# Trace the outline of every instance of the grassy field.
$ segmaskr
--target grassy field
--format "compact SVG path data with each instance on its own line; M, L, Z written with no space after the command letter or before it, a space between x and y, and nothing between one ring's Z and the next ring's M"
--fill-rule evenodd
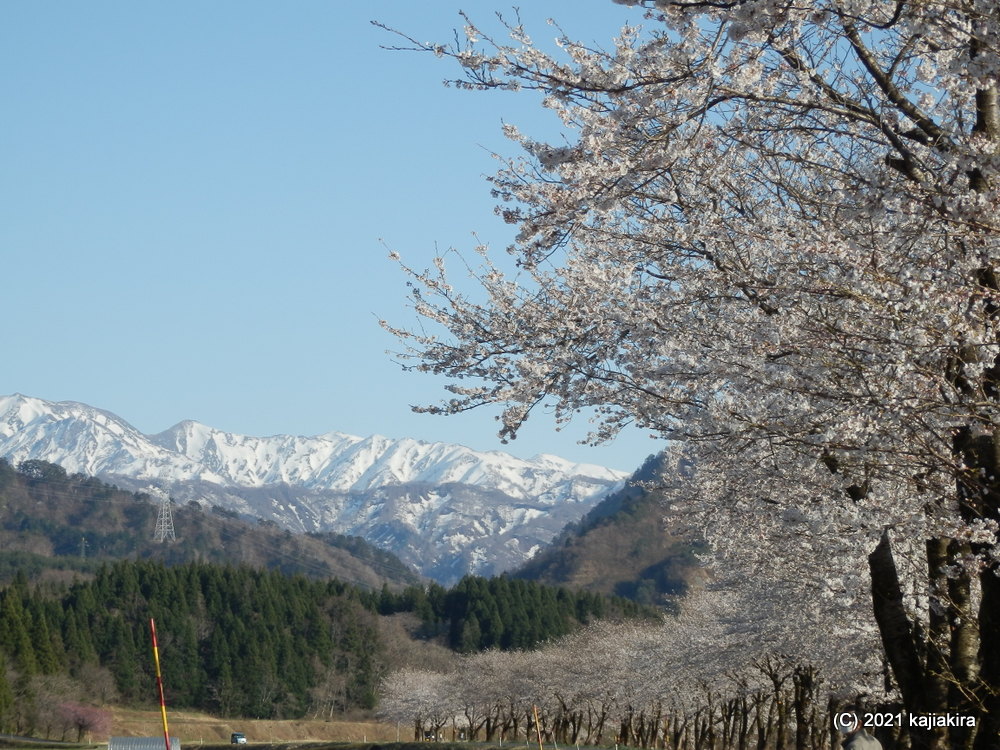
M167 710L169 734L180 740L182 748L196 746L204 750L236 750L229 742L231 732L243 732L247 738L249 750L380 750L483 750L487 743L419 743L413 742L412 726L383 724L373 721L325 720L262 720L224 719L197 712ZM161 713L158 709L137 709L111 708L112 724L109 736L142 737L157 737L162 740L163 733ZM32 750L101 750L109 738L93 736L80 744L41 741L29 744L12 740L0 740L0 748ZM519 744L503 743L502 748L525 748L523 741Z
M399 727L399 735L395 725L381 724L373 721L275 720L230 720L193 712L176 712L167 710L169 734L180 739L182 746L228 743L231 732L243 732L250 744L264 743L275 744L309 742L376 743L412 740L412 728L408 725ZM113 708L112 736L163 736L160 710L142 710Z

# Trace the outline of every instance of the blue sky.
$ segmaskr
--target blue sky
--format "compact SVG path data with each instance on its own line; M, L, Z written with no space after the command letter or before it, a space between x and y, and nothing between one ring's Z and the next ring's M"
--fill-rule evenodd
M385 0L376 4L302 0L292 3L216 0L210 3L12 0L0 6L0 249L5 352L0 392L83 402L110 410L149 434L188 418L244 435L313 434L329 431L458 442L480 450L502 448L522 457L544 452L630 470L662 445L637 430L600 449L578 446L588 426L584 420L559 433L541 414L512 445L500 446L493 411L446 418L412 414L409 404L434 402L446 395L438 378L404 373L386 352L398 344L376 324L379 317L407 324L404 278L387 256L387 246L420 269L445 248L472 249L474 233L500 251L512 234L494 215L485 176L495 169L490 152L513 153L500 131L504 119L539 137L554 132L555 120L528 94L462 92L441 85L458 71L444 59L381 49L398 41L369 23L374 18L427 41L448 41L462 22L453 2ZM537 1L521 13L529 32L542 41L557 35L544 19L554 16L571 35L606 44L637 11L605 0ZM481 1L463 7L478 22L510 7Z

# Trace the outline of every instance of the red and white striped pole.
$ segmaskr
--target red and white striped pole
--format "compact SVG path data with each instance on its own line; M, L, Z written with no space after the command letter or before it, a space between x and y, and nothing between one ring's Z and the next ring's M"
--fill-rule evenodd
M166 710L158 649L154 618L150 618L150 627L152 639L152 644L156 673L156 678L159 696L163 728L165 744L165 750L171 750L170 740L168 730Z

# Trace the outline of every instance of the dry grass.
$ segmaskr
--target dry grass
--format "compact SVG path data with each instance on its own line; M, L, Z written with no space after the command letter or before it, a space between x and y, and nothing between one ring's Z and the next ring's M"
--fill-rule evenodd
M228 743L231 732L243 732L250 743L278 743L308 741L331 742L393 742L397 740L397 729L395 725L380 724L374 721L271 720L224 719L201 713L167 710L169 734L180 739L182 745ZM112 736L163 736L162 719L159 709L147 710L113 708ZM412 729L407 726L399 729L399 738L405 741L411 739Z

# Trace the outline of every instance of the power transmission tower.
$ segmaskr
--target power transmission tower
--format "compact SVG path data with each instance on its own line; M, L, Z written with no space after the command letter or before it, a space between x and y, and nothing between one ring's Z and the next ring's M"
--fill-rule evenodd
M172 517L171 506L171 502L170 497L166 496L161 499L153 540L159 542L164 542L168 540L175 541L176 539Z

